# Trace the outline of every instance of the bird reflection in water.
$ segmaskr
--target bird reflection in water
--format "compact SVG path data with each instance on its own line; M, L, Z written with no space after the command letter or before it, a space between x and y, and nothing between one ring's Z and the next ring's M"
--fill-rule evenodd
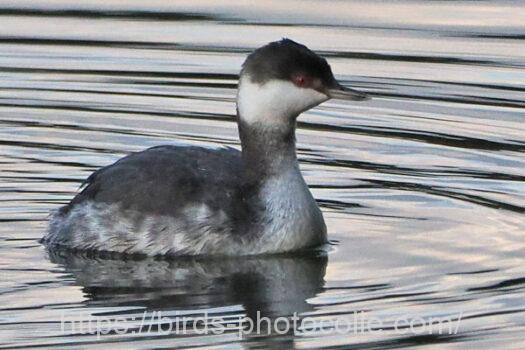
M185 322L190 319L172 316L177 314L196 315L201 322L200 327L211 326L212 318L226 320L222 325L228 328L224 333L240 334L239 327L252 327L249 323L242 322L245 316L254 322L253 330L242 334L247 347L294 348L294 333L301 330L293 329L293 317L298 314L300 326L301 314L314 309L307 301L322 291L327 261L326 252L313 252L306 254L236 258L186 258L173 260L150 258L137 258L115 259L98 255L93 256L71 252L48 250L50 260L64 267L74 278L74 284L81 286L86 298L85 303L91 308L108 308L108 312L104 311L104 317L131 317L125 307L141 307L152 316L169 315L162 320L150 318L145 320L154 323L147 326L154 336L156 329L165 336L160 330L173 329L184 329L180 323L181 318ZM168 334L175 340L186 335L174 331ZM224 308L228 311L204 313L209 308ZM185 324L186 329L192 329L192 324ZM283 316L290 322L283 322Z

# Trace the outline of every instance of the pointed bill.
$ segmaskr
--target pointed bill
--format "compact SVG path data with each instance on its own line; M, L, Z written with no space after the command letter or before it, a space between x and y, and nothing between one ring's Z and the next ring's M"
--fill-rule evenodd
M328 89L328 96L331 98L356 101L361 101L370 99L370 97L365 93L352 89L343 86L337 82L333 88Z

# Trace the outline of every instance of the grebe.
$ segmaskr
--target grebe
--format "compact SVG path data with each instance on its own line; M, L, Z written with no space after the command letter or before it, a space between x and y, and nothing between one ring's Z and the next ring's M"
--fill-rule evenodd
M86 179L84 188L70 202L51 215L48 232L42 240L47 245L79 250L153 255L224 255L231 256L279 253L302 250L326 244L326 228L322 214L301 174L296 156L295 139L296 120L299 114L331 98L341 98L349 100L365 100L366 94L341 86L335 79L327 62L305 46L288 39L282 39L259 48L248 56L242 67L237 95L237 119L242 151L231 148L212 148L167 145L154 147L125 157L110 165L97 170Z

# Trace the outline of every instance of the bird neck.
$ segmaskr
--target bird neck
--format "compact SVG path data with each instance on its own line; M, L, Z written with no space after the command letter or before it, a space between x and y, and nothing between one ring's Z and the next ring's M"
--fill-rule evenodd
M242 149L242 158L244 170L244 178L246 183L260 183L272 177L277 177L291 170L299 170L296 153L295 138L295 119L290 119L289 123L285 125L281 124L273 126L260 123L246 123L238 113L238 120L239 132Z

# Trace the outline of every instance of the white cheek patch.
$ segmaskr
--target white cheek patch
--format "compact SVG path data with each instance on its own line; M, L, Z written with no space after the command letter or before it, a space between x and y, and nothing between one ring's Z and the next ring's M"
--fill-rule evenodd
M242 76L239 83L237 101L240 118L247 123L251 123L260 122L273 125L288 122L289 118L294 117L303 112L329 99L328 96L313 89L307 88L301 88L288 81L280 80L272 80L261 85L256 83L252 82L249 76Z

